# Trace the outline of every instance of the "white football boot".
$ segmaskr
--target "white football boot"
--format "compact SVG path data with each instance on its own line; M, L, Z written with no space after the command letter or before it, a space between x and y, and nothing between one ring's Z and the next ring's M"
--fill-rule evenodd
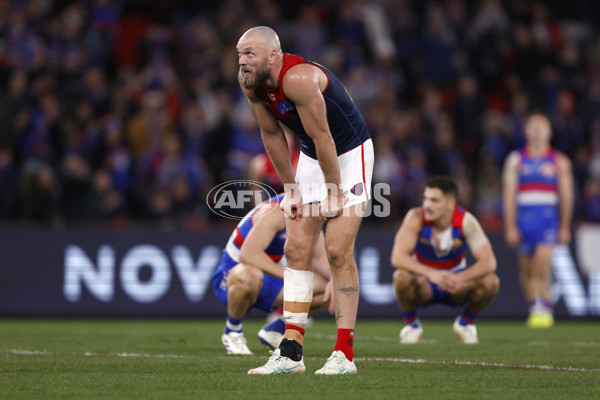
M357 374L357 369L355 365L354 361L349 361L346 357L346 355L341 351L338 350L333 352L331 356L328 359L323 367L315 372L315 374L320 375L332 375L353 374Z
M289 358L280 355L280 348L270 352L271 356L265 365L248 371L248 374L268 375L273 374L304 373L306 369L302 359L297 362Z
M247 346L247 342L242 332L230 332L230 333L222 335L221 339L224 346L227 351L227 354L234 355L251 355L253 354Z
M415 344L419 342L423 334L423 329L420 324L416 328L410 324L406 324L402 329L399 334L400 344Z
M267 331L264 326L258 333L258 337L261 343L273 349L277 349L284 335L276 331Z
M479 344L478 340L477 331L475 324L469 324L465 326L460 325L459 321L461 317L457 317L453 325L453 330L454 334L462 343L467 344Z

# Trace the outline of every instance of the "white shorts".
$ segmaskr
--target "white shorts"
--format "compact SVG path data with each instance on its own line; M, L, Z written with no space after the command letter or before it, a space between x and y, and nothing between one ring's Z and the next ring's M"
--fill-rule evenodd
M371 197L371 183L374 161L374 154L372 140L369 139L361 145L338 156L338 163L340 171L342 188L344 195L344 208L368 201ZM302 152L299 158L295 180L299 187L303 204L315 203L319 203L326 198L327 194L324 175L318 161L307 156Z

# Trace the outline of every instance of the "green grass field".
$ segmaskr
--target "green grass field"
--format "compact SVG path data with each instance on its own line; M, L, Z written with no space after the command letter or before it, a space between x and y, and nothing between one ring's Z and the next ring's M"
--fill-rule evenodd
M246 370L263 364L268 358L267 349L259 343L255 336L263 321L251 320L244 322L244 331L255 356L227 356L220 342L223 320L27 320L0 319L0 398L5 399L188 399L373 399L600 399L600 324L596 322L559 322L549 330L527 330L523 322L479 321L478 326L480 345L464 346L451 333L451 321L423 321L425 332L422 344L401 346L397 340L401 321L362 320L357 325L355 351L358 374L354 376L316 376L312 373L320 368L333 349L335 330L334 321L326 319L317 319L307 332L304 355L307 372L302 375L268 376L248 376Z

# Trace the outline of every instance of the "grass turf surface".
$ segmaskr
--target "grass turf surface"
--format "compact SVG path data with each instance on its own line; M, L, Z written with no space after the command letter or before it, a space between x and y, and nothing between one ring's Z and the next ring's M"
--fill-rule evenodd
M283 398L306 399L469 399L600 399L600 326L597 322L559 322L549 330L528 330L522 322L481 320L478 324L480 344L475 346L462 345L451 334L452 321L423 321L425 332L422 343L415 345L399 345L397 338L401 321L360 320L357 326L355 348L358 375L353 376L315 376L313 372L320 368L332 351L335 340L335 323L328 319L317 319L307 331L304 354L307 373L300 375L270 376L247 376L248 369L264 364L269 354L255 336L263 321L249 320L244 322L244 331L254 356L227 356L220 342L224 320L68 320L0 319L0 399L84 399L88 398L109 399L266 399Z

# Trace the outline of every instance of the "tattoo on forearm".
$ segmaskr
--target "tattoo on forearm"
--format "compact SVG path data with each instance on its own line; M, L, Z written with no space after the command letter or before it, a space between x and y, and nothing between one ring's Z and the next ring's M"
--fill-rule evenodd
M359 292L359 289L357 287L349 286L348 287L344 287L337 289L341 292L347 295L351 295Z

